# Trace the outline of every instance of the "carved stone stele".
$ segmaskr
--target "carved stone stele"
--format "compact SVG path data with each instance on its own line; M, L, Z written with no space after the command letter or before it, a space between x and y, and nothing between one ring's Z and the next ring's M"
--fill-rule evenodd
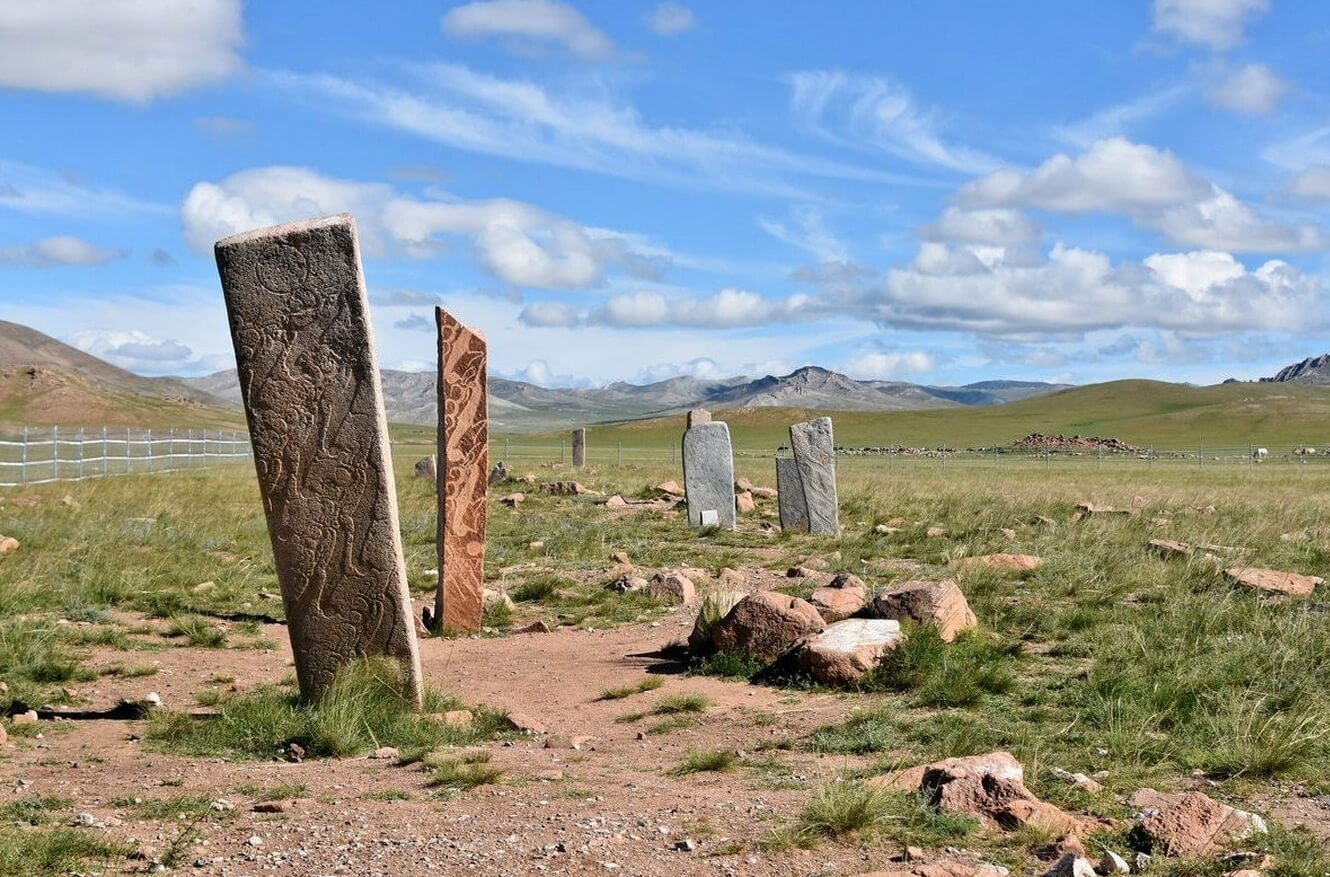
M439 581L433 623L453 632L478 632L482 622L483 567L486 547L488 470L487 351L485 339L441 308L435 310L438 333L438 529L437 540Z
M410 695L419 703L421 692L420 660L400 538L394 480L375 349L354 221L347 214L242 233L217 242L215 254L225 298L262 501L268 524L302 698L316 701L326 693L339 667L360 656L386 655L400 660Z

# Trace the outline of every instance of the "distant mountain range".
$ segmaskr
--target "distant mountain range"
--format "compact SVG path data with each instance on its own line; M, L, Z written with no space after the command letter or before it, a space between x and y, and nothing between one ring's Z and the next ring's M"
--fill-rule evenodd
M644 385L616 382L600 388L548 388L501 378L491 378L488 385L491 427L500 431L535 431L567 425L628 420L666 415L697 407L719 409L781 407L842 411L889 411L974 405L995 405L1065 389L1069 385L1012 381L989 381L957 387L931 387L902 382L861 381L815 366L805 366L787 375L713 380L679 377ZM436 423L435 376L432 372L382 371L382 385L389 421L427 425ZM183 379L189 386L235 405L240 405L240 389L234 369L204 377Z
M1270 378L1261 378L1262 382L1293 383L1320 385L1330 385L1330 354L1324 354L1314 357L1310 357L1299 362L1286 367Z

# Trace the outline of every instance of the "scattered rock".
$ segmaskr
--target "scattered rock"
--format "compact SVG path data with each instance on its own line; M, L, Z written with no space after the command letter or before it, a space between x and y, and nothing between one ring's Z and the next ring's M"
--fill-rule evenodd
M606 589L616 591L621 593L625 593L647 589L649 585L648 581L640 577L623 574L606 586Z
M528 734L541 734L546 733L547 729L546 725L528 714L517 711L509 711L508 718L517 731Z
M543 540L536 540L538 541L533 541L528 544L528 549L532 551L538 551L543 550L545 544Z
M254 835L249 837L246 843L251 847L256 848L262 847L266 841L260 836Z
M874 526L874 533L881 535L890 535L899 532L898 528L892 527L885 524L878 524Z
M545 782L558 782L564 780L564 775L563 771L555 769L544 769L536 772L534 776L537 780Z
M934 805L950 812L969 815L990 826L997 826L1010 831L1029 825L1052 834L1079 834L1097 827L1094 822L1067 813L1054 805L1041 801L1023 785L1023 769L1018 761L1007 752L997 751L985 755L948 759L928 766L923 773L919 791L928 795Z
M1060 768L1053 768L1051 772L1056 778L1090 794L1097 794L1102 791L1102 785L1092 778L1082 773L1072 773Z
M877 616L900 621L908 619L918 623L934 625L944 641L951 642L961 631L977 627L977 620L964 595L953 580L937 581L907 581L879 595L873 600L873 610Z
M483 611L489 611L503 607L510 611L514 611L516 607L514 602L508 594L504 591L492 588L486 587L482 589L482 607Z
M1125 859L1112 850L1106 850L1101 858L1096 870L1099 875L1130 874L1132 869Z
M417 461L414 466L414 476L420 478L427 478L433 480L437 480L437 461L435 455L431 455Z
M811 577L816 575L816 571L804 566L795 566L789 568L786 573L786 577L791 578L804 578Z
M20 548L20 544L18 540L12 537L0 535L0 555L7 554L16 551Z
M1083 517L1096 516L1128 516L1132 514L1131 509L1118 509L1111 506L1105 506L1086 501L1076 504L1076 509L1080 512Z
M501 504L511 508L516 507L525 501L525 494L520 492L513 492L500 498Z
M746 577L738 571L727 567L719 570L717 578L721 584L733 587L743 587L746 583Z
M287 799L276 799L258 802L251 807L252 812L270 814L290 812L303 804L306 799L289 798ZM254 843L256 838L250 838L250 846L262 846L262 839L258 838L259 843Z
M695 603L697 599L696 588L690 579L678 572L663 572L655 574L648 584L648 592L654 597L688 605Z
M617 550L610 555L610 560L616 563L631 570L633 565L629 557L625 551Z
M3 724L0 724L0 746L5 745L8 741L8 733Z
M735 479L735 488L737 492L750 491L753 489L753 484L748 478L740 477Z
M1231 583L1248 589L1289 596L1306 596L1312 594L1316 587L1324 583L1324 578L1268 569L1234 567L1223 570L1224 578Z
M659 484L654 487L656 491L672 497L682 497L684 494L684 490L676 481L670 480Z
M752 491L745 491L736 495L736 503L737 511L742 514L752 513L756 507Z
M868 589L862 580L850 573L840 573L829 584L814 591L809 600L817 609L827 623L837 622L855 615L866 607L869 598Z
M926 536L929 538L938 538L946 536L947 532L944 527L936 526L929 526L926 531Z
M712 650L712 634L716 625L747 595L743 592L731 591L712 591L703 598L694 626L688 638L689 652L695 655L702 655Z
M473 713L469 710L463 709L456 709L448 711L443 714L443 721L448 725L455 728L464 729L470 727L474 719Z
M774 659L804 637L821 632L825 627L825 623L813 604L799 598L774 592L766 591L744 597L713 627L712 642L716 650L745 653L763 660Z
M500 461L490 470L487 483L491 486L503 483L508 481L510 477L509 473L504 462Z
M306 751L302 745L292 742L287 744L283 751L283 757L288 761L292 763L301 763L306 755Z
M999 531L1004 538L1010 541L1017 539L1017 534L1015 530L1011 528L1000 528Z
M1028 572L1036 569L1042 564L1042 557L1026 554L998 553L966 558L960 561L961 569L974 569L998 572Z
M694 852L698 847L697 841L690 839L684 839L674 843L672 847L675 851L688 852Z
M10 720L12 725L23 725L36 724L39 720L36 710L28 710L11 716Z
M381 760L396 760L400 758L400 752L396 747L386 746L382 746L375 750L370 758Z
M777 489L764 487L754 487L749 491L755 499L768 500L776 500L778 497Z
M843 685L853 683L877 665L883 653L896 647L903 638L898 621L881 619L849 619L834 623L808 640L799 655L800 666L819 682L828 685Z
M541 492L552 495L582 495L588 492L587 488L579 482L573 481L559 481L555 482L551 482L541 485Z
M1138 821L1132 833L1148 853L1169 856L1200 856L1220 852L1232 843L1254 834L1266 833L1267 827L1262 817L1216 801L1202 793L1193 791L1174 794L1165 794L1147 788L1136 791L1127 802L1139 811Z
M544 620L537 620L521 627L512 629L512 633L551 633L551 628Z
M1190 556L1193 552L1193 548L1189 543L1165 539L1150 539L1148 545L1152 551L1165 559Z
M615 494L608 498L604 503L605 507L615 509L628 508L629 504L621 495Z
M1087 860L1074 854L1068 854L1057 861L1050 870L1046 873L1046 877L1096 877L1096 872L1092 864Z

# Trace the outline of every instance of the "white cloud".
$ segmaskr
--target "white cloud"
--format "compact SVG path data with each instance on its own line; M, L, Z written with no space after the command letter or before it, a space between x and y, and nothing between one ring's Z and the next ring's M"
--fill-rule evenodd
M1057 139L1080 148L1085 148L1097 141L1125 135L1133 128L1166 112L1191 93L1191 86L1181 85L1146 95L1131 101L1108 107L1078 121L1055 126L1052 132Z
M453 38L501 38L511 47L521 52L534 43L557 44L579 58L592 61L605 61L615 56L616 50L611 40L574 7L554 0L479 0L452 8L443 17L441 23L444 33Z
M101 265L124 256L125 252L102 249L78 237L65 235L45 238L28 245L10 246L0 246L0 265L24 267L84 266Z
M962 254L967 248L947 248L939 254L940 244L924 244L915 264L890 271L884 283L864 289L850 312L897 328L974 332L986 335L1020 337L1067 335L1131 326L1209 334L1253 330L1306 331L1325 312L1324 292L1319 281L1276 259L1249 270L1226 253L1202 252L1153 255L1140 264L1126 263L1114 266L1106 254L1056 245L1046 259L1033 262L1023 256L1009 263L999 248Z
M1217 106L1238 113L1253 115L1269 114L1275 110L1288 88L1287 83L1267 66L1260 64L1249 64L1236 69L1206 94L1207 100Z
M1243 41L1245 27L1250 20L1266 12L1270 6L1268 0L1154 0L1154 26L1156 30L1184 41L1203 45L1216 50L1230 49Z
M220 366L216 360L202 360L196 356L190 347L172 339L159 338L139 330L84 330L64 339L71 345L120 367L139 373L160 375L196 372L203 368Z
M203 182L193 186L180 209L186 237L199 252L209 252L216 239L241 231L317 216L349 211L356 216L363 247L372 254L431 258L444 252L453 238L469 240L475 260L499 281L515 285L557 289L599 286L610 265L626 265L636 270L643 255L635 251L627 238L603 229L591 229L523 202L506 199L480 200L419 200L401 195L386 184L340 180L300 167L266 167L239 172L217 183Z
M659 4L649 15L647 19L648 27L659 36L675 36L695 28L697 23L693 11L689 8L673 2L665 2Z
M1031 172L1004 169L962 186L956 198L961 205L971 207L1032 207L1062 213L1112 212L1125 214L1139 224L1161 232L1180 245L1248 252L1292 252L1326 248L1328 239L1318 226L1307 224L1288 225L1268 218L1226 191L1194 174L1172 153L1118 138L1094 143L1087 151L1074 158L1059 153Z
M241 0L8 0L0 6L0 86L49 92L82 93L141 103L223 80L243 67L238 52L243 41Z
M1315 165L1307 168L1293 179L1288 186L1288 191L1296 197L1314 200L1330 200L1330 165Z
M948 143L942 136L940 113L919 108L906 86L884 76L860 75L839 71L812 70L790 74L791 109L798 123L808 131L839 144L880 150L911 162L970 173L987 171L1000 164L997 160L979 151Z
M828 230L820 211L810 207L793 209L794 228L762 216L758 218L759 227L775 238L813 255L821 262L844 262L849 260L848 247Z
M880 350L866 352L846 361L839 370L850 377L867 380L890 380L909 375L916 375L931 372L936 368L936 360L932 354L922 351L895 351Z
M755 292L734 288L727 288L708 296L671 296L658 291L647 290L609 295L599 306L583 309L561 302L534 302L525 306L519 316L521 324L532 327L563 328L590 326L620 329L681 327L719 330L787 322L799 316L811 302L810 296L798 294L782 299L769 299Z
M549 301L527 303L519 315L519 320L525 325L536 327L549 327L570 328L580 325L584 319L578 307L568 303Z
M273 86L308 101L311 107L399 130L462 150L692 188L752 191L792 198L810 197L790 179L805 176L915 185L921 181L907 176L794 153L757 143L734 130L652 125L635 108L607 94L608 84L598 78L578 90L556 92L543 83L485 75L457 65L437 64L415 70L425 85L416 91L351 81L328 75L269 73L266 78Z
M109 217L122 218L126 213L167 212L169 208L136 199L113 190L89 186L70 174L57 172L0 158L0 207L25 213L67 215L83 218L92 217L99 219Z
M924 237L938 240L985 244L1010 245L1037 239L1041 234L1039 224L1019 211L1005 208L976 209L968 210L949 205L935 222L920 230Z

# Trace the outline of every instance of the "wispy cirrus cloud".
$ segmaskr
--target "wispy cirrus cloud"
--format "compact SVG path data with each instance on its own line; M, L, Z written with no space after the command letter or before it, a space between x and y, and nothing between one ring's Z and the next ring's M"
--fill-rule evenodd
M576 57L590 61L605 61L616 57L617 50L610 38L595 26L576 7L554 0L478 0L451 8L441 19L442 30L447 36L457 39L499 39L509 50L519 54L529 54L538 46L556 46Z
M1217 51L1230 49L1243 42L1246 25L1269 10L1269 0L1155 0L1153 10L1153 26L1156 31L1186 42L1202 45Z
M109 188L89 185L72 175L0 158L0 207L30 214L63 215L82 218L102 218L144 213L170 213L170 207L142 200Z
M0 266L29 267L43 268L61 266L97 266L125 257L125 251L104 249L75 236L61 235L41 239L29 244L4 246L0 244Z
M312 107L405 132L465 151L685 187L761 193L811 201L812 195L804 188L809 177L904 185L935 185L925 178L803 154L759 142L732 128L692 128L652 124L631 105L614 97L603 80L591 79L561 91L534 81L491 76L459 65L439 64L415 68L410 85L390 85L323 74L267 72L264 79L291 96L306 99Z
M791 112L799 126L823 139L845 146L887 153L914 164L970 173L988 172L1001 164L999 160L979 150L949 142L943 134L942 114L937 109L920 107L906 86L888 76L859 74L836 70L809 70L789 74Z

